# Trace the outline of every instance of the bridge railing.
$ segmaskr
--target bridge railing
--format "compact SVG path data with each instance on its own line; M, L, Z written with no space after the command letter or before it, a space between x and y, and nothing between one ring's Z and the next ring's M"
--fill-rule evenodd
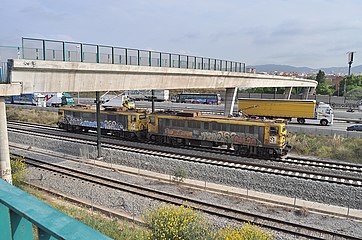
M0 179L0 239L8 240L30 240L34 239L33 226L37 229L37 236L35 239L43 240L47 239L65 239L69 240L74 239L81 239L85 240L92 239L102 239L106 240L111 239L95 230L72 218L55 209L23 191Z
M211 70L235 72L245 72L245 63L209 58L170 53L148 50L144 50L92 44L76 42L63 41L29 38L22 38L21 58L26 59L75 62L100 63L133 65L159 67L182 68L190 69Z
M20 47L6 46L0 46L0 84L3 83L9 83L7 67L7 59L12 58L20 58L21 56L21 49Z

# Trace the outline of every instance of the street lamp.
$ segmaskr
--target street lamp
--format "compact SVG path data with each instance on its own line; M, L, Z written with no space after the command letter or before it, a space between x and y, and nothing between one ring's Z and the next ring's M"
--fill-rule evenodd
M348 77L350 76L351 68L351 66L353 62L354 53L356 52L349 52L347 53L348 55L348 66L349 64L348 73ZM344 96L346 93L346 85L347 79L346 77L344 84Z

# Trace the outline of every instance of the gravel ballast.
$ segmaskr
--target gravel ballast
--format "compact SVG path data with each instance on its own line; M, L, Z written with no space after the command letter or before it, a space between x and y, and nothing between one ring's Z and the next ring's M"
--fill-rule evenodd
M178 169L182 169L187 173L187 178L242 188L246 188L258 191L335 205L361 209L362 195L360 188L350 187L343 185L292 178L224 167L220 167L199 163L194 163L163 157L159 157L111 149L103 148L102 153L105 162L143 169L173 176ZM102 169L96 169L92 166L56 159L52 160L53 161L89 171L96 171L102 175L116 178L126 182L141 184L150 187L195 198L246 210L287 220L300 222L314 226L360 236L362 235L362 228L361 223L355 221L316 214L307 212L307 216L299 215L297 211L280 207L267 205L235 197L218 195L173 184L168 184L152 180L148 180ZM37 169L31 168L30 180L37 184L60 191L73 196L89 200L96 204L133 214L140 216L147 210L154 208L162 203L151 199L104 187L99 187L92 184ZM9 141L27 146L90 159L95 159L97 154L96 147L85 144L28 135L9 131ZM238 223L212 216L208 216L216 227L221 227L230 224L234 225ZM294 236L274 232L276 239L295 239ZM50 161L49 157L45 158Z
M221 167L198 163L193 163L162 157L158 157L136 153L103 148L102 153L104 161L136 168L138 168L170 175L174 175L177 170L181 169L186 172L187 178L231 186L241 188L245 188L257 191L322 203L358 209L362 209L362 192L361 188L348 186L340 184L334 184L318 181L306 180L295 178L255 172L225 167ZM96 147L78 143L70 142L63 140L55 140L48 138L30 136L13 132L9 132L9 141L39 148L76 156L85 156L88 158L96 158Z

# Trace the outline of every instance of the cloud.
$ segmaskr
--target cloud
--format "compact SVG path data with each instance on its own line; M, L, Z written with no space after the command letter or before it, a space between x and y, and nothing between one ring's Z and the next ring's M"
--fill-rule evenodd
M78 0L51 1L47 0L12 0L3 2L0 6L1 12L0 21L9 25L1 30L0 45L20 45L22 36L56 39L145 49L150 48L165 52L190 54L222 59L245 61L249 65L257 62L309 66L313 67L340 64L342 58L344 63L346 51L353 50L360 52L362 39L362 19L360 15L362 4L361 0L351 0L347 2L340 0L306 0L302 1L270 0L260 0L256 1L236 0L221 1L215 0L159 0L155 1L141 0L96 0L92 1ZM356 55L356 64L359 60Z

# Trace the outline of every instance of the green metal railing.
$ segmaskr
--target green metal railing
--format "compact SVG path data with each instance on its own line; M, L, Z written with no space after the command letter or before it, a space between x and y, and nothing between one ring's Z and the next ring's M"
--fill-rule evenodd
M146 66L159 67L184 68L189 69L212 70L235 72L245 72L245 63L209 58L170 53L119 47L74 42L29 38L22 38L21 58L35 60L48 60L74 62L102 63Z
M92 239L103 240L110 240L110 238L74 219L66 215L25 192L0 179L0 239L5 240L34 240L33 227L37 228L38 235L36 239L43 240L66 239L69 240L74 239L85 240Z

